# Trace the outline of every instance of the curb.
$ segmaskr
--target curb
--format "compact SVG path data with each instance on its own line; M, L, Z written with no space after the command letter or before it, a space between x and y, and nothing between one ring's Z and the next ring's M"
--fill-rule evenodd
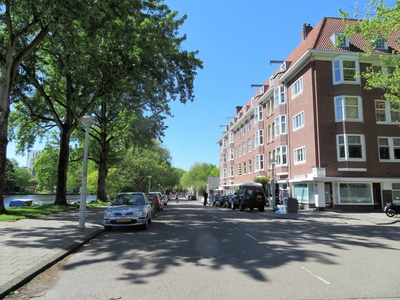
M82 241L71 244L66 250L62 250L45 261L33 267L22 274L16 278L3 285L0 289L0 299L2 299L6 296L12 291L16 290L24 285L30 281L35 277L52 266L80 248L89 241L94 238L100 234L105 230L101 229L95 229L93 232L85 236Z

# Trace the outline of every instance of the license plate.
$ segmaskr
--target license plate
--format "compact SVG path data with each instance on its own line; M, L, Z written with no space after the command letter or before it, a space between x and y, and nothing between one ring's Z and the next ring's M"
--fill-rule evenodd
M118 219L117 222L120 223L124 223L131 222L131 219L126 218L124 219Z

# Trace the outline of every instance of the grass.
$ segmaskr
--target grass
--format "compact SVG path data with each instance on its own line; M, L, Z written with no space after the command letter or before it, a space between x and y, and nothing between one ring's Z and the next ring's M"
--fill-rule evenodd
M79 209L79 204L75 204L71 205L50 205L30 206L12 207L8 207L6 214L0 214L0 221L15 221L21 219L28 219L39 218L45 215L53 214L66 211L75 210ZM87 203L87 207L107 206L107 202L98 201L95 201Z

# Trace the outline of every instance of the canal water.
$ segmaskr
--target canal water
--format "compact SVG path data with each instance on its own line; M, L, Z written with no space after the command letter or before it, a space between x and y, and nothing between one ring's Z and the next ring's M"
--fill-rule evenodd
M4 201L4 205L6 208L10 206L9 205L10 201L15 200L32 200L34 205L39 205L54 204L55 199L55 195L5 195ZM78 195L66 195L67 201L69 204L78 203L80 202L81 195L77 194ZM88 202L95 201L96 199L96 195L87 195L86 200Z

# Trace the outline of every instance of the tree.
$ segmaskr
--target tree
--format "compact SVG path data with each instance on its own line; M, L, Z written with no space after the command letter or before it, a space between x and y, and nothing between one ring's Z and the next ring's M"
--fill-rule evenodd
M24 191L28 188L31 177L31 175L27 168L21 168L19 167L15 169L15 173L14 190L15 191L23 192Z
M399 84L400 78L400 66L399 47L400 41L399 37L400 25L400 7L397 0L395 6L387 6L381 1L371 0L367 6L362 20L349 19L349 13L340 10L344 20L347 24L344 36L351 38L352 36L357 35L361 36L365 40L370 42L363 51L365 51L364 56L375 57L379 57L380 67L373 66L369 67L364 71L358 74L366 79L365 89L370 90L376 88L383 90L383 97L391 102L391 109L400 112L399 108L400 98L400 88ZM383 41L397 43L397 49L389 48L390 52L383 54L377 54L376 47L378 43ZM358 12L355 16L357 18Z
M109 110L118 112L125 108L131 114L140 109L145 116L151 112L159 118L164 114L170 115L168 101L179 99L183 103L194 100L193 83L197 68L202 66L202 62L195 57L197 53L182 50L181 44L186 37L175 37L186 16L176 20L177 12L170 11L168 7L160 1L129 0L116 2L96 1L74 9L74 13L68 12L60 21L31 58L22 66L21 83L15 90L15 97L19 102L14 106L21 112L15 117L17 128L15 137L22 142L20 149L24 149L25 145L30 145L37 136L49 132L49 128L56 126L59 134L60 152L58 165L56 203L67 204L65 197L70 138L78 123L77 119L87 113L95 113L99 119L99 126L92 128L99 133L99 188L102 189L107 175L107 152L110 148L106 140L113 135L107 130L108 122L113 118L104 118ZM100 190L99 196L104 198L104 191Z
M208 181L209 176L215 177L219 177L219 169L214 165L206 163L195 163L190 169L190 170L181 177L180 184L184 187L192 187L197 190L197 186L200 189L206 189L206 185Z
M39 154L36 159L33 167L38 185L37 190L40 191L46 191L53 192L53 189L57 182L57 166L59 151L58 149L47 144L44 151Z
M268 187L270 184L270 180L269 176L259 176L261 177L256 177L254 180L255 183L259 183L262 184L262 185L265 195L269 195L268 191Z
M51 25L59 16L59 8L64 4L69 4L63 1L38 0L33 2L29 0L23 1L6 1L0 7L0 66L1 70L0 85L0 213L6 213L3 198L5 177L6 159L6 152L8 141L8 121L10 110L10 92L13 86L15 78L22 63L26 58L44 38L47 34Z

